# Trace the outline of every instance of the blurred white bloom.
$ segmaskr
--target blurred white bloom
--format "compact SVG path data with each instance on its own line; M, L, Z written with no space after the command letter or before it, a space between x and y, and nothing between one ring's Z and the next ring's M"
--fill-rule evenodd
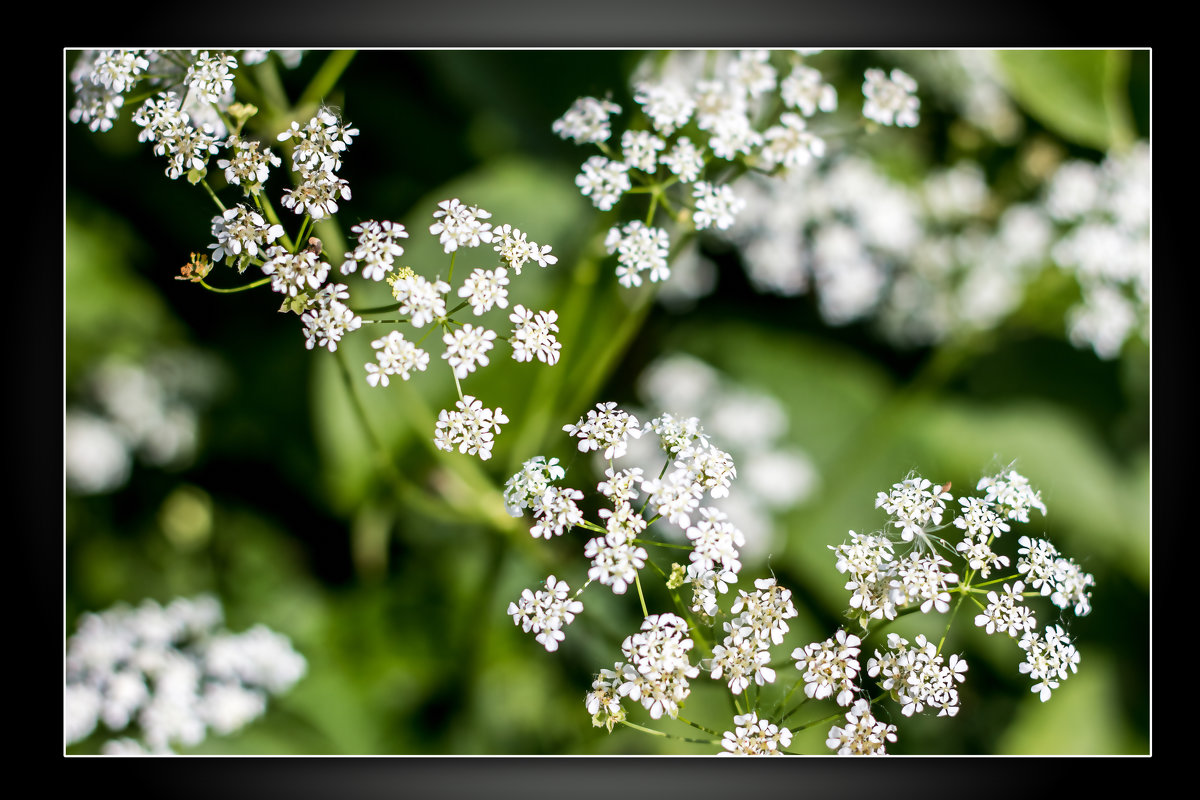
M67 643L64 700L64 739L67 745L88 737L99 721L112 732L122 732L135 722L142 738L118 737L102 747L106 754L170 753L173 745L194 746L205 738L210 727L220 734L232 733L266 711L266 695L286 692L305 674L307 663L284 636L259 625L240 635L218 630L223 618L219 602L209 595L192 599L179 598L164 607L149 599L136 608L121 604L102 612L83 614Z

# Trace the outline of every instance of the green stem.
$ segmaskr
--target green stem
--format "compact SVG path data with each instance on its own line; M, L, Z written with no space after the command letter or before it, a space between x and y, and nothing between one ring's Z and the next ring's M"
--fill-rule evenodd
M349 64L356 54L356 50L339 50L331 52L297 102L297 106L301 108L318 105L334 87Z
M208 290L217 293L236 293L253 289L270 282L271 278L267 277L256 281L249 284L238 287L226 288L219 288L211 286L202 279L196 282Z
M650 734L680 741L709 744L719 744L720 740L702 739L683 737L661 731L657 731L622 719L619 724Z

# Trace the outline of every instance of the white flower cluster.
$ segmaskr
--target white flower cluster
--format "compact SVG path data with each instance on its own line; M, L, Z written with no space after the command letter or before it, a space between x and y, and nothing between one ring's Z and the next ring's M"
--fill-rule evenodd
M66 486L74 494L94 494L110 492L122 486L129 478L135 457L147 465L173 468L183 466L193 457L200 433L199 411L210 401L221 377L215 362L195 350L179 349L154 354L143 363L115 360L105 361L84 377L80 399L68 404L64 419L63 457Z
M791 654L796 663L796 668L802 670L806 696L817 699L835 696L838 705L849 706L855 699L855 693L860 690L855 681L860 669L857 657L860 651L861 638L840 629L834 637L819 643L812 643L802 648L796 648Z
M1068 338L1078 347L1091 347L1101 359L1116 358L1125 342L1136 335L1148 343L1151 263L1150 230L1151 204L1150 147L1144 140L1123 154L1111 154L1100 164L1078 160L1068 161L1061 165L1046 185L1045 207L1062 233L1049 249L1055 263L1074 274L1082 291L1082 301L1067 312Z
M886 755L886 742L896 742L896 725L882 723L870 713L870 701L859 698L845 716L848 724L844 726L835 726L831 728L826 742L827 746L839 755Z
M701 667L710 673L712 679L725 681L733 695L739 695L747 689L751 680L759 686L775 682L776 674L770 665L770 646L780 644L789 627L785 620L796 616L797 612L791 600L790 590L777 585L774 578L755 580L755 591L749 594L741 589L729 612L736 617L722 625L726 635L722 643L713 647L713 658L701 662Z
M792 739L792 732L787 728L777 726L764 719L759 719L756 711L734 716L734 730L724 732L721 744L725 751L722 755L732 754L755 755L781 755L781 749L789 746Z
M902 715L909 716L924 711L927 706L938 710L938 716L954 716L959 712L957 684L963 682L968 666L965 660L953 653L947 662L939 652L939 648L920 634L915 637L915 647L909 648L909 641L892 632L887 638L887 651L882 655L877 649L874 656L868 660L866 672L870 677L881 677L880 684L901 706Z
M386 280L398 305L395 310L415 329L434 324L442 328L445 348L441 355L453 373L456 384L491 363L491 352L501 335L483 324L457 324L446 303L453 286L441 277L425 278L406 266L398 266L395 259L404 252L398 240L409 237L403 225L389 221L368 220L351 229L359 234L356 250L346 253L342 273L354 272L361 264L363 277L373 281ZM508 309L510 274L519 276L524 265L532 262L544 267L557 263L550 246L529 241L526 234L506 224L493 228L489 211L453 198L439 202L429 232L438 238L446 254L456 254L491 243L498 265L473 269L456 292L477 318L497 309ZM486 409L476 397L461 394L454 410L442 409L433 441L439 449L476 455L482 460L490 459L495 436L508 421L501 408ZM539 361L552 366L558 362L562 344L557 339L557 313L552 310L534 311L516 303L508 317L513 326L507 337L515 362ZM407 381L415 372L425 371L431 359L430 354L396 330L372 342L377 361L363 365L369 385L386 387L394 374Z
M547 651L554 652L565 637L562 628L574 621L575 615L583 610L582 602L570 597L570 588L566 582L558 580L551 574L546 580L545 589L534 592L526 588L517 602L509 603L508 614L513 617L514 624L521 626L525 632L533 632L538 643L543 645Z
M655 190L678 182L683 187L680 202L690 211L693 230L728 229L746 204L728 184L700 179L708 171L716 173L724 162L738 160L767 171L798 169L825 155L825 142L806 128L806 117L836 109L836 91L797 53L790 54L790 72L781 82L768 50L714 52L711 70L689 62L691 54L673 53L653 75L643 68L633 81L633 96L650 128L633 124L621 134L619 154L606 145L612 135L611 117L623 110L614 101L579 97L551 129L562 138L598 146L604 154L587 158L575 183L599 210L609 211L638 186ZM640 286L644 271L652 283L668 279L669 233L663 228L636 221L612 227L606 243L609 253L617 253L619 282L626 287ZM760 112L779 99L784 110L762 123Z
M68 115L71 122L86 123L93 132L110 130L124 101L124 93L130 89L150 66L150 60L137 50L89 50L82 53L72 69L70 76L75 95L75 102Z
M342 165L341 154L360 131L345 124L328 108L322 108L303 126L293 120L290 128L276 136L279 142L293 141L292 169L299 174L301 181L293 188L285 191L281 204L299 214L306 214L316 221L338 213L338 198L349 201L351 193L348 181L336 174Z
M117 734L136 724L141 739L127 736L107 742L102 750L111 754L170 753L175 746L192 747L202 742L210 728L220 736L234 733L265 712L268 696L286 693L305 673L307 664L287 638L260 625L238 635L219 630L224 616L219 601L209 595L191 599L179 598L164 607L149 599L134 609L122 604L102 612L84 614L67 644L64 696L64 744L69 745L87 738L100 723Z
M680 703L684 702L690 693L689 679L699 676L699 668L689 662L689 653L694 643L687 635L687 622L679 616L669 613L647 615L642 624L640 631L627 637L621 647L625 661L615 662L613 670L615 675L609 688L615 691L617 695L642 704L652 719L660 719L664 714L673 719L678 716Z

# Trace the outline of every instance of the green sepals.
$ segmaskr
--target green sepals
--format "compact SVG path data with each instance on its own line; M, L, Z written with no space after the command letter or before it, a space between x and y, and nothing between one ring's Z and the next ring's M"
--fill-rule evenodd
M676 563L672 563L672 570L667 582L667 589L674 590L687 583L687 568L683 565Z
M281 313L291 312L300 315L305 311L309 304L310 298L307 292L303 292L296 296L285 299L278 310Z
M187 179L190 184L195 185L205 178L207 174L207 169L205 168L200 169L192 168L187 173Z
M227 112L235 123L235 134L240 134L245 123L252 117L258 113L259 109L252 104L246 103L233 103L228 107Z

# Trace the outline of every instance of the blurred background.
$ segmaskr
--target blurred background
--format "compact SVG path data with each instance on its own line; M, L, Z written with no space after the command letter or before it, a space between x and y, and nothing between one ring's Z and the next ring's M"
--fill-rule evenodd
M971 663L956 718L900 717L895 754L1136 754L1149 752L1149 56L1148 52L828 51L805 57L838 90L838 112L809 125L829 142L826 164L781 188L745 183L750 204L733 230L698 237L654 300L621 288L594 240L625 214L596 211L573 182L590 149L557 138L550 128L578 96L610 97L623 108L618 133L635 107L630 83L652 53L619 51L432 51L359 51L325 100L359 131L339 171L354 191L338 212L343 235L360 219L401 220L410 232L403 260L427 275L445 268L439 245L426 233L438 201L457 196L553 247L557 266L522 275L511 299L562 316L562 374L511 362L472 375L465 389L513 418L487 463L429 449L433 417L455 394L444 369L383 389L355 388L405 482L388 477L354 417L333 353L305 350L300 324L268 289L222 296L175 278L192 253L208 249L213 205L202 189L169 179L125 110L110 132L65 122L65 637L74 634L80 614L117 604L214 594L232 632L262 624L289 637L308 673L239 733L209 736L184 752L250 754L540 754L709 753L719 749L591 725L583 696L642 618L636 600L593 587L558 653L547 653L504 614L509 602L552 572L577 587L587 578L581 540L532 541L470 506L473 485L501 485L531 455L562 458L574 487L595 467L560 431L598 401L616 401L645 420L664 411L695 415L740 468L726 511L747 534L740 589L772 574L792 591L800 614L775 659L834 634L848 597L828 547L885 522L873 499L913 470L962 494L1011 463L1040 490L1048 512L1009 534L1042 536L1096 577L1091 616L1069 619L1081 667L1045 704L1030 692L1015 642L982 634L963 613L946 645ZM858 127L863 69L901 67L919 82L920 126L863 134ZM685 715L721 730L729 726L725 685L698 678ZM313 51L279 74L288 97L299 98L328 55ZM352 365L373 360L364 330L342 342ZM796 736L794 750L824 753L825 725ZM113 733L102 727L67 752L94 754ZM897 631L940 633L943 624L909 619ZM249 282L219 264L211 284ZM780 667L784 687L799 675Z

